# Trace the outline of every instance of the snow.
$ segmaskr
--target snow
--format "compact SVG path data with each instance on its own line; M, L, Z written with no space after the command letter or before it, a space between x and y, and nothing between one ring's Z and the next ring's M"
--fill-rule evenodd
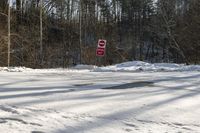
M32 70L32 69L24 67L8 67L10 68L6 67L0 67L0 71L9 72L17 72L28 71Z
M142 71L161 72L163 71L168 72L183 71L181 72L188 71L200 71L200 65L187 65L183 64L167 63L155 63L153 64L145 62L139 61L129 61L131 62L126 62L119 64L108 66L98 67L94 65L83 65L83 64L75 66L76 67L65 69L61 68L57 69L34 69L23 67L9 67L11 68L4 67L0 67L0 71L8 72L22 72L29 71L39 72L44 71L49 72L66 71L77 72L84 71L103 72L135 72Z
M200 74L198 65L189 66L174 64L153 64L142 62L128 62L125 63L104 67L79 66L79 69L33 69L22 67L0 68L0 132L3 133L167 133L200 133L200 123L199 119L200 113ZM96 73L97 69L102 71Z
M178 71L200 71L200 65L186 65L182 64L168 63L155 63L153 64L145 62L139 61L130 61L132 62L127 62L110 66L102 67L97 67L93 69L93 71L98 72L132 72L145 71L160 72L165 71L169 72Z
M82 65L77 65L73 68L76 69L81 70L85 69L92 70L96 68L98 66L90 65L84 65L80 64Z

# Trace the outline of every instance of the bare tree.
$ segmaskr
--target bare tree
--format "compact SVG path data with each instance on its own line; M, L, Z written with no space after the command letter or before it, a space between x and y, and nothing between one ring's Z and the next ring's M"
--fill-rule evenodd
M10 49L11 45L10 47L11 43L11 32L10 31L11 27L10 29L11 19L11 15L10 4L10 0L8 0L8 60L7 64L9 68L10 64Z
M43 0L40 0L40 56L41 64L43 64Z

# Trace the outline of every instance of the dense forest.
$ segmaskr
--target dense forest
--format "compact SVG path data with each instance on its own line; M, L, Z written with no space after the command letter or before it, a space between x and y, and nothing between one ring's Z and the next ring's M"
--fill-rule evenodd
M168 62L192 64L200 63L200 0L112 0L0 0L0 66L23 66L35 68L56 67L68 67L77 64L98 64L107 65L126 61L137 60L152 62ZM107 43L106 56L101 58L96 58L96 51L98 39L106 39Z

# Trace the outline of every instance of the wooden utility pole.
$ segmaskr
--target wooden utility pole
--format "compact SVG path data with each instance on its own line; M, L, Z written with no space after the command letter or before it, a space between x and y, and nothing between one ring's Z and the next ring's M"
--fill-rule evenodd
M10 37L11 39L10 28L11 30L10 25L11 21L10 23L11 19L10 16L11 18L10 4L10 0L8 0L8 17L7 15L8 19L8 57L7 66L10 67L10 48L11 42Z
M43 13L43 0L40 0L40 60L42 65L43 61L43 21L42 23L43 19L42 17Z

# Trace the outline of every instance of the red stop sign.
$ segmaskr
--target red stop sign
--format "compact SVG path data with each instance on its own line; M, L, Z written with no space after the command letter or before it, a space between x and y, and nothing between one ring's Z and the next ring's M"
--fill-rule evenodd
M105 48L106 46L106 40L99 40L98 43L98 48Z
M99 39L101 40L98 41L98 46L96 51L96 55L99 56L104 56L105 54L106 44L106 40Z
M105 54L105 49L103 48L97 48L96 53L97 56L104 56Z

